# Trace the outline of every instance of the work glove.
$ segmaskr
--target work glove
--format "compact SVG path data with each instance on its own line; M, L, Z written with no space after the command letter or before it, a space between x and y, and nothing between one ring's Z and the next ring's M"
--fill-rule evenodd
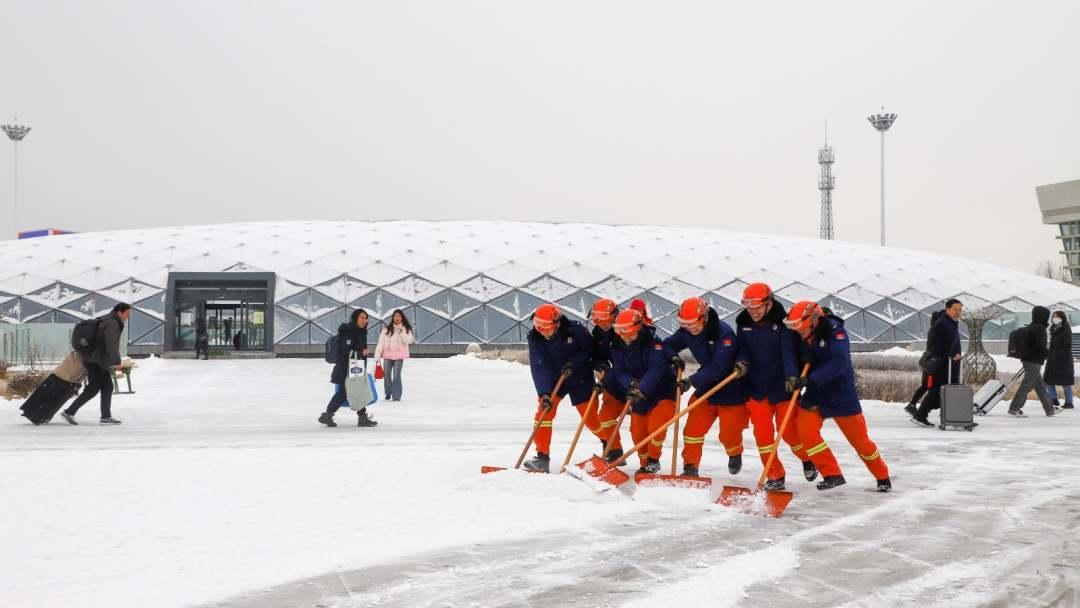
M595 361L593 365L593 370L596 372L609 372L611 368L610 362L602 360L598 361Z
M552 399L549 394L541 395L541 408L545 411L549 411L553 406Z
M594 389L599 392L602 393L606 388L603 381L599 379L595 381L594 385Z
M673 356L670 362L673 367L677 370L685 370L685 363L683 359L678 356Z
M561 374L565 376L571 374L574 370L572 364L568 363L563 366L561 370Z
M630 390L634 390L638 388L639 384L637 379L631 379L629 386Z
M685 393L689 391L693 388L691 382L689 378L683 378L677 382L677 387L680 392Z
M797 377L788 377L785 382L785 387L787 391L793 393L807 387L807 378L801 376Z
M627 393L627 400L633 402L639 403L646 400L646 396L643 392L636 388L631 388Z
M734 366L734 372L738 375L735 377L740 378L746 375L748 371L748 367L745 361L737 361Z
M800 365L813 364L814 362L814 357L813 352L809 350L800 354Z

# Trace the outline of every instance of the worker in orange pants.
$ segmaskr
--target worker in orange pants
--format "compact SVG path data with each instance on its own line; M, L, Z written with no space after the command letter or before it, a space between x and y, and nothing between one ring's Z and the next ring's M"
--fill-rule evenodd
M821 437L820 431L824 418L833 418L877 482L877 491L886 492L892 490L888 469L874 442L870 440L855 384L855 377L850 355L850 343L842 320L824 311L815 302L804 301L793 305L784 324L800 335L800 358L811 365L809 375L791 379L789 384L792 391L805 389L801 399L797 425L808 454L824 478L816 485L820 491L843 485L846 481L828 444Z
M683 435L684 448L682 454L684 465L684 476L697 476L705 438L715 421L719 420L719 428L718 437L729 458L729 472L735 474L739 472L743 450L743 431L747 428L751 412L743 404L723 405L714 405L710 402L696 407L688 416ZM737 462L739 467L732 467L732 462Z
M548 473L550 464L550 446L553 420L560 400L568 395L580 413L584 414L586 405L592 394L595 381L591 369L592 341L588 330L580 323L565 318L556 304L546 303L537 307L532 316L533 329L528 333L529 357L530 370L538 398L538 407L534 417L536 453L534 458L524 463L524 467L530 471Z
M601 441L603 449L606 453L608 462L613 462L622 456L621 430L615 428L616 422L625 407L625 391L621 390L611 373L611 348L616 338L613 325L619 310L616 303L609 299L599 299L593 305L590 316L594 326L591 333L593 345L593 371L604 374L600 388L602 392L597 406L586 420L586 425Z
M781 303L775 300L771 289L766 283L753 283L744 289L742 301L744 308L736 318L740 352L749 359L749 372L746 379L748 399L747 403L760 458L764 467L779 446L776 441L777 430L789 406L792 393L785 385L798 375L798 335L785 326L786 311ZM795 423L796 410L789 421L782 438L802 463L804 477L809 481L816 479L818 472L807 454ZM768 490L785 490L785 467L778 456L772 459L764 487Z
M876 445L869 437L864 415L860 413L855 415L832 417L847 440L855 449L871 474L878 480L889 480L888 467L882 458ZM831 476L842 476L841 470L831 449L822 437L821 432L824 420L817 409L801 411L797 419L799 433L809 447L808 451L822 475L827 478Z
M699 405L690 413L684 430L683 475L697 478L705 436L715 420L720 421L720 440L727 452L729 473L736 474L742 469L742 434L749 422L749 413L745 405L747 388L741 378L748 371L747 361L739 356L739 348L736 334L702 298L695 297L686 299L681 305L678 314L679 329L664 341L665 347L674 355L670 362L679 370L685 365L678 353L688 348L701 367L697 372L682 379L679 387L684 394L692 388L698 395L709 390L735 371L739 377L711 396L706 404Z
M612 373L617 384L625 392L631 408L631 433L636 444L669 421L674 416L676 376L670 362L671 356L655 333L655 329L645 324L643 315L635 309L628 309L619 313L614 324L615 331L619 338L612 344ZM639 474L654 474L659 472L664 436L660 435L652 439L649 445L638 453L640 463Z

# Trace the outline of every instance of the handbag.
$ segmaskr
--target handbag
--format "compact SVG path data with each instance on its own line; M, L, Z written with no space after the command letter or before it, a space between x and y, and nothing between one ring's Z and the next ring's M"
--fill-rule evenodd
M382 368L381 362L377 362L375 369L374 376L375 379L378 380L384 379L385 376L383 366Z
M367 372L366 358L363 370L358 367L354 358L350 367L350 374L345 383L347 398L350 408L355 411L359 411L375 403L378 399L374 379L371 374Z
M918 365L921 371L931 375L935 374L940 366L940 358L928 350L921 355Z

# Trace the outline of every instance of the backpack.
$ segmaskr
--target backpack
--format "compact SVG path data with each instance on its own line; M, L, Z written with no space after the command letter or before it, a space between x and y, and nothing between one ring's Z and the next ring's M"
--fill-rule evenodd
M1029 336L1029 327L1026 326L1015 329L1009 333L1007 355L1008 357L1022 360L1028 356Z
M71 345L74 351L86 356L93 352L96 346L98 330L101 318L80 320L73 329L71 336Z
M332 363L336 364L338 362L341 349L341 340L339 334L333 334L325 341L325 349L324 358L327 363Z

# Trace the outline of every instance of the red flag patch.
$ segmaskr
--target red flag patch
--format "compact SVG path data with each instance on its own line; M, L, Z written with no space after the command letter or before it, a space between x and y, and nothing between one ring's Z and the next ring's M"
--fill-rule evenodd
M723 341L723 345L726 346L731 346L733 343L731 339L724 339Z
M846 339L846 334L843 332L838 332L835 337L836 339L841 340Z

